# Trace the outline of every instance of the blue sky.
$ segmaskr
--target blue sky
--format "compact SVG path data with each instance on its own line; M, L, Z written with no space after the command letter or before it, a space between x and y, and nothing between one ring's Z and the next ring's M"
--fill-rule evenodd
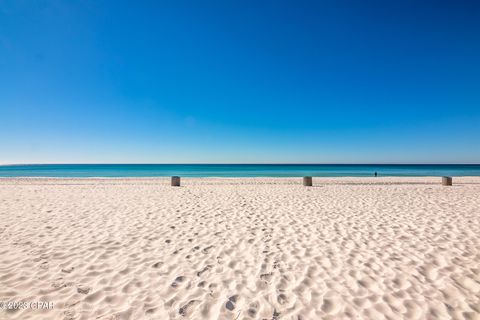
M480 163L480 1L140 1L46 1L0 0L0 163L285 163Z

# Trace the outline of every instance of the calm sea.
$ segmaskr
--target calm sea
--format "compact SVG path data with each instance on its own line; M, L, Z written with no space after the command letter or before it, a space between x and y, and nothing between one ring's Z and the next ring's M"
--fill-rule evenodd
M379 165L371 164L367 165L335 164L60 164L56 165L50 164L48 165L10 165L0 166L0 177L155 177L176 175L186 177L297 177L307 175L311 176L328 177L357 176L355 177L373 176L376 171L380 176L480 176L480 165L457 165L453 164L445 165Z

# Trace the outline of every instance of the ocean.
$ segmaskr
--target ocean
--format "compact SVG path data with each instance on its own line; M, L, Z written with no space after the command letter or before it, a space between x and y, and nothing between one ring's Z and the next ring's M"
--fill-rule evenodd
M380 176L480 176L480 164L342 164L40 164L36 165L0 165L0 177L157 177L177 175L184 177L298 177L303 176L326 177L363 177L374 176L375 171Z

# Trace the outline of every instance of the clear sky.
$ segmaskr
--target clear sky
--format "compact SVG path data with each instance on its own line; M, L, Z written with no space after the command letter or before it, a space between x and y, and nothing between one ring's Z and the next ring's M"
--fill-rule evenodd
M160 1L60 1L0 0L0 163L243 163L480 163L480 1Z

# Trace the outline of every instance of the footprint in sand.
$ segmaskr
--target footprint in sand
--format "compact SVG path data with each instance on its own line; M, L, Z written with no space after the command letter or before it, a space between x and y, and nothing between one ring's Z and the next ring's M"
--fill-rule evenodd
M252 318L254 318L255 317L257 313L257 309L251 308L250 307L247 311L247 314Z
M233 302L229 301L228 300L225 306L229 311L233 311L235 308L235 306Z
M270 319L275 320L281 319L279 318L281 314L274 309L272 316L273 317Z
M273 275L272 273L264 273L266 274L261 274L260 277L261 280L268 282L270 281Z
M226 303L225 307L230 311L233 311L235 309L235 305L238 298L238 295L234 295L230 297L229 297L227 302Z
M255 318L255 317L257 314L259 306L258 302L254 302L250 304L248 310L247 309L247 313L251 318Z
M77 288L77 292L81 294L88 294L90 292L91 288L86 286L78 286Z
M183 276L178 276L174 281L173 283L172 281L171 287L175 288L179 286L185 279L185 277Z
M56 280L58 281L54 281L51 286L54 288L58 289L63 288L70 286L71 286L75 283L71 282L65 282L62 280Z
M183 317L187 316L191 314L191 311L194 306L200 302L197 300L190 300L188 303L179 308L179 314Z
M204 273L211 269L212 267L212 265L208 265L206 266L202 269L203 270L197 272L197 276L199 276L199 277Z
M74 267L67 267L69 268L65 268L61 269L62 272L67 273L71 273L74 269Z
M209 246L205 248L201 251L205 254L209 253L210 249L214 247L213 246Z
M280 294L277 296L277 300L280 305L283 305L287 303L288 301L288 299L286 295L284 294Z
M179 253L179 252L183 250L183 248L179 248L181 249L176 250L171 254L176 255Z
M63 313L65 317L64 316L63 320L74 320L75 318L75 312L71 310L65 310L67 311L63 311L65 312Z

